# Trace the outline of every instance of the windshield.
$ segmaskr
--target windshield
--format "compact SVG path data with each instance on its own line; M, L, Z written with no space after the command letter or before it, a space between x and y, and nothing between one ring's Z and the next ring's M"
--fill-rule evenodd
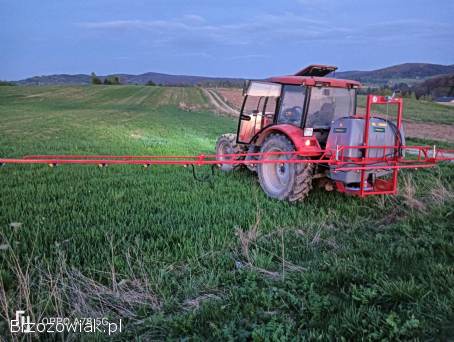
M312 87L310 101L306 122L306 127L321 128L329 129L331 125L331 122L341 117L350 116L355 114L355 101L356 91L353 89L338 88L318 87Z

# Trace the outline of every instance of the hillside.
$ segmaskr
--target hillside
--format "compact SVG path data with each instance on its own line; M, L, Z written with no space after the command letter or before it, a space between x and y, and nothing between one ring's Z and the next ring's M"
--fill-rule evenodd
M399 81L403 80L409 83L415 83L433 76L454 73L454 65L444 65L421 63L407 63L370 71L352 71L336 72L335 77L357 80L364 83L375 84L385 84L391 81ZM241 78L214 77L183 75L176 75L153 72L149 72L138 75L130 74L116 74L100 76L101 80L109 76L119 76L122 84L134 84L143 85L150 81L163 85L179 85L184 86L200 84L203 85L237 86L241 87L245 80ZM90 83L90 76L83 74L74 75L62 74L50 75L37 76L17 81L16 83L20 85L81 85Z
M230 83L233 85L238 85L242 86L244 81L243 79L232 78L212 77L199 76L181 75L174 75L152 72L142 74L138 75L122 74L118 74L122 82L128 84L145 84L150 80L157 84L166 85L185 85L183 86L202 84L206 85L211 84L213 85L218 84L226 84Z
M82 85L91 83L91 79L90 75L80 74L71 75L69 74L57 74L53 75L36 76L21 80L14 83L21 85Z
M110 76L119 76L121 84L133 84L144 85L151 81L156 84L173 86L182 85L180 86L201 85L212 85L235 86L243 86L244 79L232 78L196 76L184 75L175 75L152 72L148 72L139 75L127 74L116 74L100 76L101 80ZM81 74L75 75L59 74L57 75L45 75L28 78L15 82L19 85L82 85L91 83L91 79L90 75Z
M394 80L395 82L404 80L409 83L414 83L434 76L452 73L454 73L454 65L445 65L422 63L405 63L376 70L368 71L353 71L337 72L335 77L356 80L364 83L375 84L384 84Z

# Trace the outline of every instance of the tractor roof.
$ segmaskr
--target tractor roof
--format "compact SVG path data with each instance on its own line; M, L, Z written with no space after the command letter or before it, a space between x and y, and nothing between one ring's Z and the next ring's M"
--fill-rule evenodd
M346 80L340 79L323 77L334 71L337 70L337 66L319 65L311 65L290 76L281 76L273 77L267 80L275 83L296 85L319 86L327 86L332 87L347 88L360 87L361 85L359 82L351 80Z
M318 86L322 86L342 88L356 88L361 87L361 83L356 81L333 78L322 77L300 76L278 76L269 78L268 81L275 83L294 85Z
M327 75L332 72L336 71L338 68L335 66L321 65L315 64L317 65L310 65L302 69L293 75L296 76L312 76L323 77Z

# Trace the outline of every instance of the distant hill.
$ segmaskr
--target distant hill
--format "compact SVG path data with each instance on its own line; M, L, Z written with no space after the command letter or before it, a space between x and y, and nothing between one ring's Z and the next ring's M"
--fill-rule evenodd
M213 77L198 76L182 75L173 75L160 73L150 72L142 74L138 75L122 74L118 74L123 83L132 84L145 84L150 80L157 84L168 85L186 85L209 84L220 84L243 85L244 79L235 78Z
M351 71L337 72L334 77L357 80L365 84L383 86L381 85L403 82L407 83L411 85L421 82L431 77L454 73L454 65L444 65L421 63L407 63L370 71ZM118 74L99 76L103 81L105 77L114 76L119 76L122 84L138 84L143 85L152 80L156 84L169 85L171 86L180 85L184 86L202 84L200 85L242 86L245 79L237 78L213 77L182 75L175 75L152 72L149 72L138 75L128 74ZM20 85L75 85L88 84L92 81L90 75L80 74L75 75L61 74L56 75L51 75L37 76L14 82Z
M180 75L174 75L151 72L137 75L129 74L118 74L99 76L102 81L107 77L112 76L119 76L121 84L138 84L143 85L150 81L154 82L156 84L174 86L178 85L187 86L200 84L205 85L241 86L243 85L244 79L234 78L211 77ZM19 85L82 85L91 83L91 76L83 74L73 75L59 74L57 75L49 75L37 76L25 79L15 82Z
M73 85L71 84L78 85L87 84L91 83L91 79L90 75L80 74L73 75L65 74L59 74L55 75L36 76L15 82L16 84L21 85Z
M445 65L422 63L405 63L376 70L368 71L354 71L336 72L336 77L341 78L357 80L363 83L383 85L383 84L390 83L403 82L411 84L417 83L434 76L454 73L454 65Z

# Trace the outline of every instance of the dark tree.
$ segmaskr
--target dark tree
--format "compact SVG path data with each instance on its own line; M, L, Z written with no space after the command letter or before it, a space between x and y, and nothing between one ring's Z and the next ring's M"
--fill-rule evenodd
M107 85L117 85L121 84L118 76L109 76L104 79L104 84Z
M96 75L93 71L91 74L91 83L95 85L103 84L102 83L102 82L100 78L96 76Z

